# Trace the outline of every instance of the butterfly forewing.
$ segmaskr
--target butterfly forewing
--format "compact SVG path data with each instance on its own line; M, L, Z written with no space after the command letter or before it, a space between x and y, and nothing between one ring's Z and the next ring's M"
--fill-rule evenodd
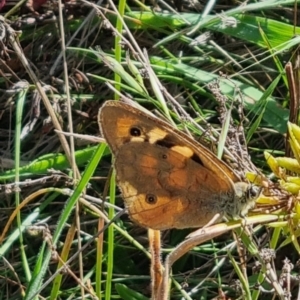
M201 161L204 167L214 172L217 176L222 177L226 180L239 181L239 179L229 167L225 163L221 161L211 152L202 145L196 142L182 132L177 130L165 122L151 115L141 111L128 104L117 101L107 101L101 109L99 114L100 126L102 133L114 154L118 151L119 147L124 144L133 141L143 141L151 143L156 143L168 147L173 147L177 146L187 148L189 152L194 154L194 159ZM132 132L134 135L134 129L140 129L140 136L132 136Z

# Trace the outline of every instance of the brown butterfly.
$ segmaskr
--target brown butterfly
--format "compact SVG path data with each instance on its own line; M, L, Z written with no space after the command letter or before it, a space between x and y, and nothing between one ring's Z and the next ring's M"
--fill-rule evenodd
M241 181L229 166L219 159L210 151L202 145L196 142L188 136L160 119L131 105L118 101L106 101L100 110L99 115L99 123L100 129L110 148L115 158L114 165L116 171L117 183L120 188L131 219L140 225L149 228L160 230L175 228L202 227L207 224L217 215L235 217L245 214L253 206L257 191L250 185Z

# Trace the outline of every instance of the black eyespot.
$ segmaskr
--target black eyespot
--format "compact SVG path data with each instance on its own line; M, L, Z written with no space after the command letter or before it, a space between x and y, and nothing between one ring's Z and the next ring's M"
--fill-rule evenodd
M157 201L157 197L153 194L147 194L146 197L146 202L149 204L155 204Z
M141 135L141 131L140 129L136 127L132 127L131 129L130 127L130 135L136 137L142 136Z
M168 158L166 154L162 154L162 158L165 159L167 159Z

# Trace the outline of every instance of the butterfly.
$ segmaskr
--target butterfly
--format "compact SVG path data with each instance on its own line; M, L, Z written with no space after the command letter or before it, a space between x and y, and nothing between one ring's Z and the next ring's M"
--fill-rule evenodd
M208 149L185 134L164 121L130 104L118 101L109 100L105 102L99 112L99 124L101 132L108 144L114 157L114 165L118 185L121 190L128 213L132 220L143 227L159 230L174 228L183 228L202 227L207 224L217 215L219 220L224 216L234 217L245 215L254 204L257 193L251 184L241 181L231 168Z

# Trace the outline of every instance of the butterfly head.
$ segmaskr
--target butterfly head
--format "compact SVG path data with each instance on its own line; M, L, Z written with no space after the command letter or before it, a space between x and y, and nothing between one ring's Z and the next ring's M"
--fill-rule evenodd
M258 197L261 192L262 189L260 187L244 182L236 182L235 184L234 182L235 192L235 199L234 204L235 202L234 208L231 207L231 213L227 213L233 217L241 216L245 216L248 212L248 211L254 207L255 203L255 201Z

